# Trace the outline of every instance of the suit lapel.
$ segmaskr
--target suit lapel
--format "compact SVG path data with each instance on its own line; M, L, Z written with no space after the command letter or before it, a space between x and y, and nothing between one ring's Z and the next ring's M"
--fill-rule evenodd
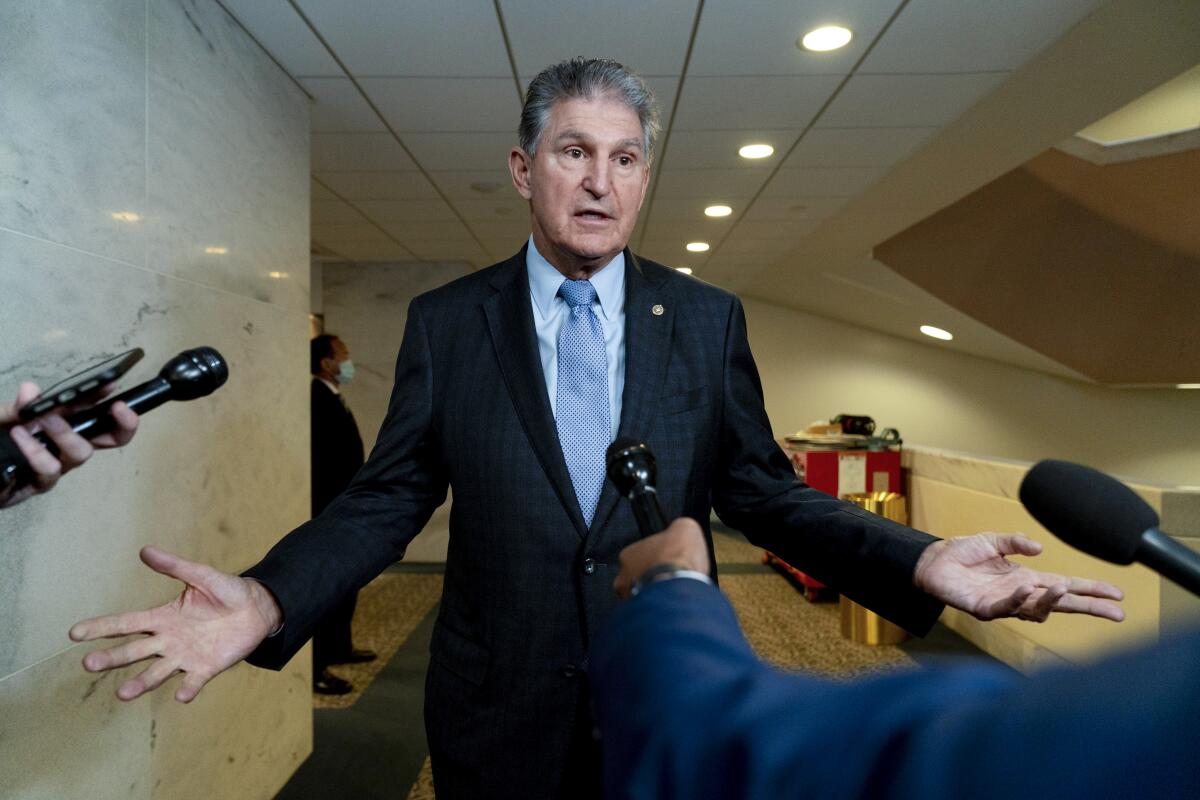
M561 449L548 398L534 327L525 260L525 251L523 247L516 257L508 261L492 280L492 286L498 290L483 305L497 358L508 390L525 431L556 493L572 519L578 535L583 538L587 531Z
M664 281L652 281L643 271L638 259L627 248L625 286L625 372L621 419L617 436L644 440L649 433L667 370L675 309L672 296ZM593 522L592 531L600 530L614 510L620 495L610 481L606 481Z

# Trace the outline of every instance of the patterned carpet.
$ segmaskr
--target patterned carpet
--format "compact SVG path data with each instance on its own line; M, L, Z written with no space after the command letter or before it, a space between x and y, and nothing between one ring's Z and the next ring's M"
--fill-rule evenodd
M835 677L848 677L868 671L911 665L913 661L898 646L864 646L844 640L840 634L837 603L809 603L784 577L762 565L762 551L738 536L717 533L713 536L723 589L733 604L750 643L762 658L782 668L811 670ZM355 684L355 692L341 697L314 696L315 708L350 708L379 672L440 599L442 575L398 572L384 573L360 592L354 624L355 645L376 650L381 658L369 664L338 666L334 672ZM407 795L407 800L435 800L428 757Z

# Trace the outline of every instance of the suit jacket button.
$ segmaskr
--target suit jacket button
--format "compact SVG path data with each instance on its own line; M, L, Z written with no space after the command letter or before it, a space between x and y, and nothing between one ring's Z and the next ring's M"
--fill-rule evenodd
M573 664L566 664L560 668L560 674L566 678L573 678L577 674L578 668Z
M594 573L596 569L596 563L592 558L588 558L583 561L582 568L584 573L590 575Z

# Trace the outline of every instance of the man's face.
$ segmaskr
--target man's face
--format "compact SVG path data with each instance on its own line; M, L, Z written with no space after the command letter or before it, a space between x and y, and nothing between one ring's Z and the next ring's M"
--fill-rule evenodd
M539 252L565 275L574 278L587 277L616 256L627 245L644 198L649 175L647 156L643 149L642 130L635 110L610 96L591 99L566 99L555 103L539 142L535 158L516 147L510 154L510 167L516 188L531 204L533 238Z
M322 366L330 376L335 376L338 374L341 363L349 359L348 347L339 339L334 339L331 343L332 355L321 360Z

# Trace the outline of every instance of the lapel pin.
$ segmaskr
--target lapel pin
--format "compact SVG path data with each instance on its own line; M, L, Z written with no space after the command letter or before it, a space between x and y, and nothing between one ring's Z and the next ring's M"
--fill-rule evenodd
M664 309L663 305L659 304L654 304L651 309L652 314L656 316L660 316L664 314Z

